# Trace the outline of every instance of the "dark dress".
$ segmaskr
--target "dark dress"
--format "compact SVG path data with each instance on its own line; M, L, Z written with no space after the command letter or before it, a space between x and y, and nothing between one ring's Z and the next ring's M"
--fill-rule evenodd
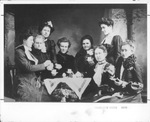
M32 102L41 101L41 92L39 88L37 86L36 88L37 82L37 77L35 73L36 71L40 71L45 70L45 68L44 64L41 64L35 65L35 62L25 53L25 49L24 46L20 46L16 48L15 53L15 57L16 71L16 75L14 84L16 92L16 101L27 101Z
M73 72L74 74L76 72L75 61L75 59L72 55L64 54L59 51L57 55L56 54L57 59L57 63L60 64L61 64L62 68L58 71L57 77L62 77L62 74L67 72L68 69L71 69Z
M56 55L56 51L55 46L56 46L54 41L52 40L47 39L49 40L45 41L46 51L50 58L53 63L57 63Z
M141 96L141 92L143 88L142 73L141 67L137 63L135 58L134 55L129 56L126 60L127 61L123 61L123 59L121 56L118 60L116 67L116 71L115 76L118 78L123 79L121 80L125 81L129 83L125 88L118 87L120 88L116 89L117 90L123 94L124 94L124 97L128 97L130 98L131 96L131 99L128 100L131 102L140 102L142 101L140 97L138 96ZM139 88L136 90L132 89L133 82L134 82L139 84L135 87ZM120 77L120 73L121 67L123 64L124 70L122 76L123 77ZM132 100L132 96L133 98L134 96L134 100ZM136 98L137 95L137 100Z
M113 81L111 79L110 81L110 76L111 76L106 70L110 65L111 67L111 64L107 62L103 64L100 65L103 65L104 69L106 72L101 73L103 74L99 73L99 75L103 75L101 77L101 85L98 87L94 80L93 75L94 77L95 72L94 70L95 68L98 64L91 67L91 68L88 72L88 77L89 75L92 79L89 85L85 91L83 96L86 98L82 98L86 100L84 101L90 101L91 103L94 99L95 101L94 95L98 93L99 90L101 90L101 96L98 97L101 97L107 95L112 95L114 92L115 87L116 87Z
M32 50L33 55L38 59L38 64L44 63L46 60L51 60L52 61L50 54L49 54L46 52L42 53L44 52L40 52L42 51L34 48ZM53 78L52 73L51 75L51 71L49 71L46 69L42 71L38 71L37 70L36 75L41 78L41 83L45 80L43 79L49 78ZM41 101L44 102L48 102L52 101L51 97L48 93L45 86L43 84L41 88L42 90L42 94Z
M72 55L64 54L59 51L57 55L56 54L57 58L57 62L59 65L60 63L62 67L59 71L58 69L58 75L57 73L56 77L62 77L63 72L64 73L67 73L67 70L70 69L73 71L74 74L76 71L75 63L75 59ZM64 96L63 94L63 90L64 90L69 94L67 98L66 97L66 102L74 102L78 101L78 98L75 92L65 83L59 83L55 90L54 90L52 94L53 98L54 101L59 102L61 101Z
M34 48L32 50L33 55L38 59L38 64L42 64L43 63L47 60L52 60L49 54L46 52L45 53L41 52L42 51ZM44 71L40 71L36 72L37 76L40 76L42 81L47 78L51 78L52 77L51 72L46 69Z
M108 54L106 58L108 60L106 61L114 65L115 65L117 61L121 54L121 46L123 41L122 40L120 36L119 35L115 35L115 37L114 35L111 42L111 46L110 44L106 44L104 43L101 45L104 45L107 49Z
M88 58L89 56L86 51L82 48L79 50L79 53L78 51L75 57L75 61L76 65L78 71L82 73L84 76L85 77L89 77L87 72L89 71L94 64L89 64L87 60L87 56ZM94 58L93 54L91 57L94 59Z
M116 97L116 96L106 99L99 101L100 102L120 103L141 103L142 101L141 96L141 92L143 88L142 78L141 74L141 70L140 66L136 63L134 55L132 55L125 60L127 61L123 61L123 59L121 56L118 60L117 65L116 63L116 68L115 77L127 82L128 84L129 85L125 85L127 86L123 88L122 86L118 86L115 88L115 92L119 93L124 96L120 97ZM122 76L123 77L120 77L121 67L123 63L124 70ZM133 82L139 83L135 86L133 84ZM135 91L133 88L133 86L137 88Z

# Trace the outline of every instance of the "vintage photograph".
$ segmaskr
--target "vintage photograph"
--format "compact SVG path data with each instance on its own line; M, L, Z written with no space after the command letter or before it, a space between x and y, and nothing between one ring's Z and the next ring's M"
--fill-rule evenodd
M147 103L147 23L147 4L4 4L4 84L4 102L32 102L67 103L121 103Z

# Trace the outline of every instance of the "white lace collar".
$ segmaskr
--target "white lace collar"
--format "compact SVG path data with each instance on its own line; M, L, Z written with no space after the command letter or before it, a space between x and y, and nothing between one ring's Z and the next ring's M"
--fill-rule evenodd
M32 53L30 52L32 49L24 45L23 45L25 49L25 53L28 59L35 62L35 65L39 64L38 63L38 61Z
M27 45L23 45L26 52L27 51L32 51L32 49L31 48L26 46Z

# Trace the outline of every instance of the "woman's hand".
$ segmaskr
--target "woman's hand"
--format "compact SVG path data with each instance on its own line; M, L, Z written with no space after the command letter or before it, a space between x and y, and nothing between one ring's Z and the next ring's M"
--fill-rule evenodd
M120 80L121 79L116 78L116 80L114 80L114 83L118 86L122 86L122 88L125 88L128 84L128 82Z
M92 49L91 49L87 51L87 54L91 56L94 54L94 50Z
M95 64L92 57L87 57L87 61L90 65L94 65Z
M103 95L102 94L102 90L99 90L98 93L99 96Z
M68 69L67 72L68 73L70 74L73 73L72 69Z
M50 71L54 68L54 64L52 63L45 68L48 68L46 69Z
M75 75L78 79L79 78L83 77L83 74L78 71L78 73L77 71Z
M61 65L56 63L55 66L56 69L61 69L63 67Z
M46 67L52 64L53 63L49 60L46 60L44 63L45 68Z
M41 48L41 52L46 53L46 47L44 42Z
M122 88L125 88L128 84L128 82L122 81Z
M117 92L112 95L112 96L120 98L123 98L123 94L119 93L121 92Z
M55 70L57 69L53 69L51 72L52 76L56 76L56 74L59 73Z
M143 89L143 84L141 83L131 82L131 88L134 90L139 90Z
M113 76L115 73L115 67L112 65L108 65L110 66L106 67L105 72L107 72L111 75Z
M123 81L117 78L116 77L116 81L115 79L114 82L117 86L121 86L123 82Z
M65 72L64 74L63 72L62 77L66 77L67 76Z

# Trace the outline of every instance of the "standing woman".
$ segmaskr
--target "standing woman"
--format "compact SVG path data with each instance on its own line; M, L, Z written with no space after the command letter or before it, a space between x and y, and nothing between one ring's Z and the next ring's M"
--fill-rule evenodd
M90 67L94 65L93 49L93 39L90 35L86 35L82 37L81 40L81 45L82 45L81 49L77 53L75 57L76 65L77 69L84 77L88 77L87 74L87 73L90 68Z
M40 64L38 64L38 61L31 52L33 43L33 38L32 34L30 30L25 30L22 35L23 44L16 47L15 54L15 60L17 72L16 73L15 83L16 101L21 101L36 102L41 100L41 93L39 89L40 87L40 82L39 82L37 77L35 73L36 71L40 71L44 70L51 64L50 61L51 60L46 60L44 63Z
M44 23L40 26L39 31L40 32L43 37L44 35L45 41L44 39L45 42L41 51L43 52L47 52L49 54L50 58L54 64L55 63L57 62L56 59L56 55L55 42L54 41L49 39L49 38L51 34L54 30L54 29L53 25L51 21L49 21Z
M100 21L99 23L99 27L100 26L103 33L104 33L105 37L102 41L101 44L105 46L107 49L108 54L106 58L108 62L114 65L115 65L117 61L121 54L121 50L122 40L120 36L119 35L115 35L114 37L113 33L113 29L114 21L112 19L103 17Z

